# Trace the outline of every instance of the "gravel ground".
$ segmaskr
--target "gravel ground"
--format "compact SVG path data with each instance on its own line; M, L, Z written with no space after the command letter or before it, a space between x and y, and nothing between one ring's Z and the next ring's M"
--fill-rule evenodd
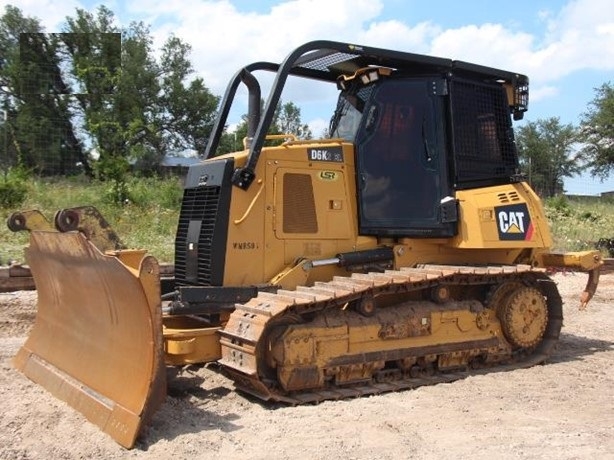
M296 407L260 403L233 390L232 383L212 368L204 367L185 368L170 382L169 397L140 437L134 450L125 450L61 401L57 400L12 368L11 360L30 330L36 311L36 292L28 291L0 294L0 405L0 459L81 459L85 458L216 459L321 459L340 458L353 459L444 458L467 459L567 459L614 458L614 318L612 307L614 296L614 274L603 275L597 294L586 311L579 311L577 298L586 281L586 274L554 274L564 299L565 324L559 345L548 364L528 369L477 375L459 381L396 393Z

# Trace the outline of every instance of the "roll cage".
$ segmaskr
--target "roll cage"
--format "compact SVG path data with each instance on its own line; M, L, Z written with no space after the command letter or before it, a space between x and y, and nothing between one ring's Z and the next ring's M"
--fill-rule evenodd
M306 43L292 51L281 64L261 61L250 64L239 70L231 80L222 99L221 106L204 154L204 160L215 156L224 127L239 84L243 83L248 88L248 157L244 166L236 169L233 174L232 183L242 189L248 189L255 177L255 169L268 131L288 76L294 76L336 84L341 76L354 74L358 69L374 66L391 68L401 75L419 75L434 74L463 76L487 82L498 82L506 88L510 110L515 119L521 119L528 106L528 78L524 75L456 60L338 42L321 40ZM260 110L261 91L259 82L252 74L256 71L265 71L277 73L262 114Z

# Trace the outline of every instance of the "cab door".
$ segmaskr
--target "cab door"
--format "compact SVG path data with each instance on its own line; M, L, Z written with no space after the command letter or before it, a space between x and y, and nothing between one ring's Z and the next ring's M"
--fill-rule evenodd
M441 237L454 235L456 230L455 201L452 197L447 173L444 136L444 113L445 81L441 79L425 79L405 78L384 81L375 89L365 110L361 127L356 137L359 205L360 212L359 221L361 234L373 235Z

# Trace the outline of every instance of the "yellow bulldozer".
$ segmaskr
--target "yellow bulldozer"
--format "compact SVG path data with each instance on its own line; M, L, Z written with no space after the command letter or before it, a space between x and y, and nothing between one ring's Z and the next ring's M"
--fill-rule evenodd
M512 125L528 108L529 78L520 74L449 59L329 41L313 41L296 48L282 63L256 62L238 70L228 85L202 161L188 170L175 241L174 277L161 276L158 261L144 251L128 249L96 209L85 206L59 210L51 222L36 210L13 213L8 227L31 232L26 255L38 292L38 311L33 331L13 361L24 374L70 404L126 448L133 446L140 429L166 396L166 367L217 361L239 390L266 400L295 404L381 393L459 379L474 372L530 366L546 361L558 341L563 319L561 297L546 268L565 267L588 272L588 283L580 301L585 305L598 287L600 252L553 253L549 226L540 200L520 173ZM299 79L319 82L339 91L325 139L303 140L289 134L268 135L286 83ZM239 86L247 87L248 133L241 151L219 155L219 143ZM258 74L275 76L263 109Z

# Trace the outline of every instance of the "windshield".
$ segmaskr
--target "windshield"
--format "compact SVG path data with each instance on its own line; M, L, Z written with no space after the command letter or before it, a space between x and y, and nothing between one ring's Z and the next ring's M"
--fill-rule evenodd
M331 119L329 131L331 138L342 138L348 141L354 141L355 135L358 129L362 115L360 111L355 107L351 103L345 96L348 96L342 93L339 98L336 110Z
M349 89L342 92L339 96L336 109L331 119L329 127L329 136L332 138L342 138L349 141L354 141L361 121L362 115L366 102L369 98L375 85L363 86L354 85Z

